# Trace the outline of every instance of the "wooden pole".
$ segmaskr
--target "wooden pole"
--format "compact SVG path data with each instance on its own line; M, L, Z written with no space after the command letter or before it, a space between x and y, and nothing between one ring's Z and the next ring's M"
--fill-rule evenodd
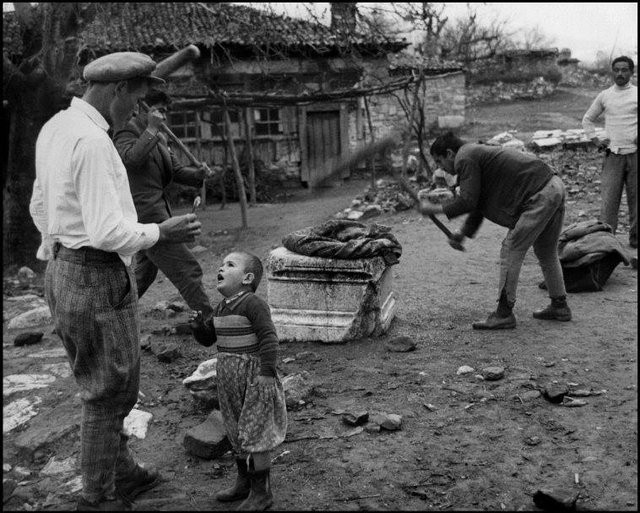
M257 203L256 196L256 187L255 174L254 159L251 128L252 125L250 116L252 109L248 107L244 109L244 114L246 137L246 145L248 160L248 180L250 199L250 205L254 205Z
M375 141L375 139L372 122L369 108L367 96L364 96L364 102L368 124L370 133L371 141L373 144ZM375 183L375 154L369 162L370 167L371 171L371 185L374 190L376 186Z
M223 108L223 112L227 134L227 140L232 162L232 164L235 176L240 205L242 221L242 228L248 228L247 219L247 202L243 179L240 169L231 129L231 122L226 105Z

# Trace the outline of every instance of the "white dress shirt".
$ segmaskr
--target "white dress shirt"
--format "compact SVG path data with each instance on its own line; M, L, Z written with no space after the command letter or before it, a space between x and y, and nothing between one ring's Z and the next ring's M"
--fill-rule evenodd
M109 252L116 252L127 266L131 264L132 257L137 251L151 247L159 240L159 228L157 224L142 224L137 222L137 215L131 194L126 170L107 132L109 125L102 115L90 104L79 98L73 98L70 107L54 115L42 128L36 142L36 174L30 206L30 212L36 226L42 235L43 241L36 256L44 261L50 257L52 244L57 241L67 248L74 249L86 246Z

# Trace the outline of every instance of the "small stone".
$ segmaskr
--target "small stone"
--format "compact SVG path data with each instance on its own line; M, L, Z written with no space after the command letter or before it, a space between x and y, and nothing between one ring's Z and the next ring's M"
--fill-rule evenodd
M310 379L310 374L306 371L302 371L302 372L285 376L282 380L283 387L285 394L287 409L298 409L306 403L312 392L314 387Z
M543 391L543 396L548 400L553 403L561 403L564 397L567 393L568 389L566 385L554 384L552 383L546 387Z
M170 363L176 360L182 356L182 355L177 345L171 344L173 345L165 346L163 350L157 354L157 357L160 362L166 363Z
M417 345L415 341L410 337L406 336L398 336L386 342L385 345L386 349L391 352L409 352L415 350Z
M29 285L37 276L35 272L28 267L25 266L20 268L17 275L19 281L21 285Z
M533 437L528 437L525 441L526 444L532 446L538 445L541 441L539 437L535 436L531 436Z
M151 345L151 334L146 334L140 337L140 348L143 349L150 349Z
M475 369L469 366L465 365L463 365L458 368L456 372L457 375L467 374L470 373L475 372Z
M571 407L579 407L584 406L588 404L585 400L579 399L574 399L570 397L566 396L564 396L562 402L562 406Z
M3 478L3 505L10 498L17 486L17 482L13 479L7 478Z
M19 334L14 340L14 345L17 346L33 345L41 341L45 333L38 331L35 332L28 332Z
M580 493L569 490L560 490L538 489L533 496L533 501L535 505L545 511L576 511L576 503Z
M134 436L140 439L145 439L149 423L153 417L153 414L136 409L132 409L131 411L124 420L123 429L124 433L129 436Z
M40 473L44 475L50 476L62 474L68 474L73 473L76 469L76 458L72 456L64 460L56 461L55 457L52 457L48 462L42 469Z
M530 390L525 392L518 395L523 402L530 401L539 398L541 394L540 391L536 390Z
M482 375L485 380L489 381L493 381L501 379L504 377L504 372L505 372L504 368L499 366L489 367L482 369Z
M201 458L208 459L213 459L221 456L231 449L231 445L226 435L226 431L220 410L214 410L203 423L187 431L183 440L183 444L188 453Z
M7 329L17 329L32 328L36 326L50 323L52 320L50 311L48 306L41 306L23 313L11 319L7 325Z
M3 473L6 473L11 471L12 467L11 465L7 463L3 463Z
M217 385L217 373L216 369L217 363L217 357L206 361L199 364L195 372L190 376L184 379L183 383L195 399L208 407L219 408Z
M369 422L364 428L366 432L376 433L381 431L381 429L380 425L375 423Z
M160 311L164 312L163 311L167 310L169 306L169 302L167 301L161 301L157 303L156 304L153 308L153 310Z
M402 416L395 414L391 414L381 413L375 415L371 417L372 422L379 424L381 428L392 431L398 430L401 428L402 420Z
M346 412L342 414L342 421L346 424L350 425L357 426L364 424L368 421L369 417L368 411L362 411Z

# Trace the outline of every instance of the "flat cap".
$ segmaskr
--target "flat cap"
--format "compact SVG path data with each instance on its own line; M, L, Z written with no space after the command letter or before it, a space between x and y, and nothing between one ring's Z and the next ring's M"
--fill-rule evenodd
M84 80L96 82L114 82L138 78L146 78L152 82L158 84L165 84L164 79L150 75L156 68L156 63L148 55L136 52L116 52L97 58L86 65L83 71Z

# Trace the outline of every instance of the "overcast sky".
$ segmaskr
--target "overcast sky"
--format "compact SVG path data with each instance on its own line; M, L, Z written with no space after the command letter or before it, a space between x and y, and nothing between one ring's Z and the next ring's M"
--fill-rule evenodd
M553 40L552 46L572 49L572 56L587 64L595 60L597 51L602 50L608 55L613 51L614 57L622 53L627 53L636 60L637 50L637 3L575 3L471 3L480 18L486 21L494 20L496 16L508 21L509 30L526 30L537 26L548 38ZM286 13L292 16L304 16L311 5L327 24L329 20L329 3L284 3L272 2L275 11ZM446 3L445 12L451 19L464 15L467 9L466 3ZM359 9L367 9L385 3L359 3ZM260 5L248 3L247 5Z
M586 64L593 62L599 50L615 56L624 53L637 60L637 50L638 16L636 3L574 3L472 3L481 20L490 21L498 17L508 21L509 30L527 30L537 26L541 32L553 41L552 46L571 49L573 57L578 58ZM312 8L324 23L329 23L329 3L313 2L286 3L274 2L270 5L277 12L297 17L308 15L308 7ZM446 13L451 20L466 13L466 3L446 3ZM359 3L359 8L365 10L385 3ZM245 5L264 6L266 3L244 3ZM12 4L3 3L3 10Z

